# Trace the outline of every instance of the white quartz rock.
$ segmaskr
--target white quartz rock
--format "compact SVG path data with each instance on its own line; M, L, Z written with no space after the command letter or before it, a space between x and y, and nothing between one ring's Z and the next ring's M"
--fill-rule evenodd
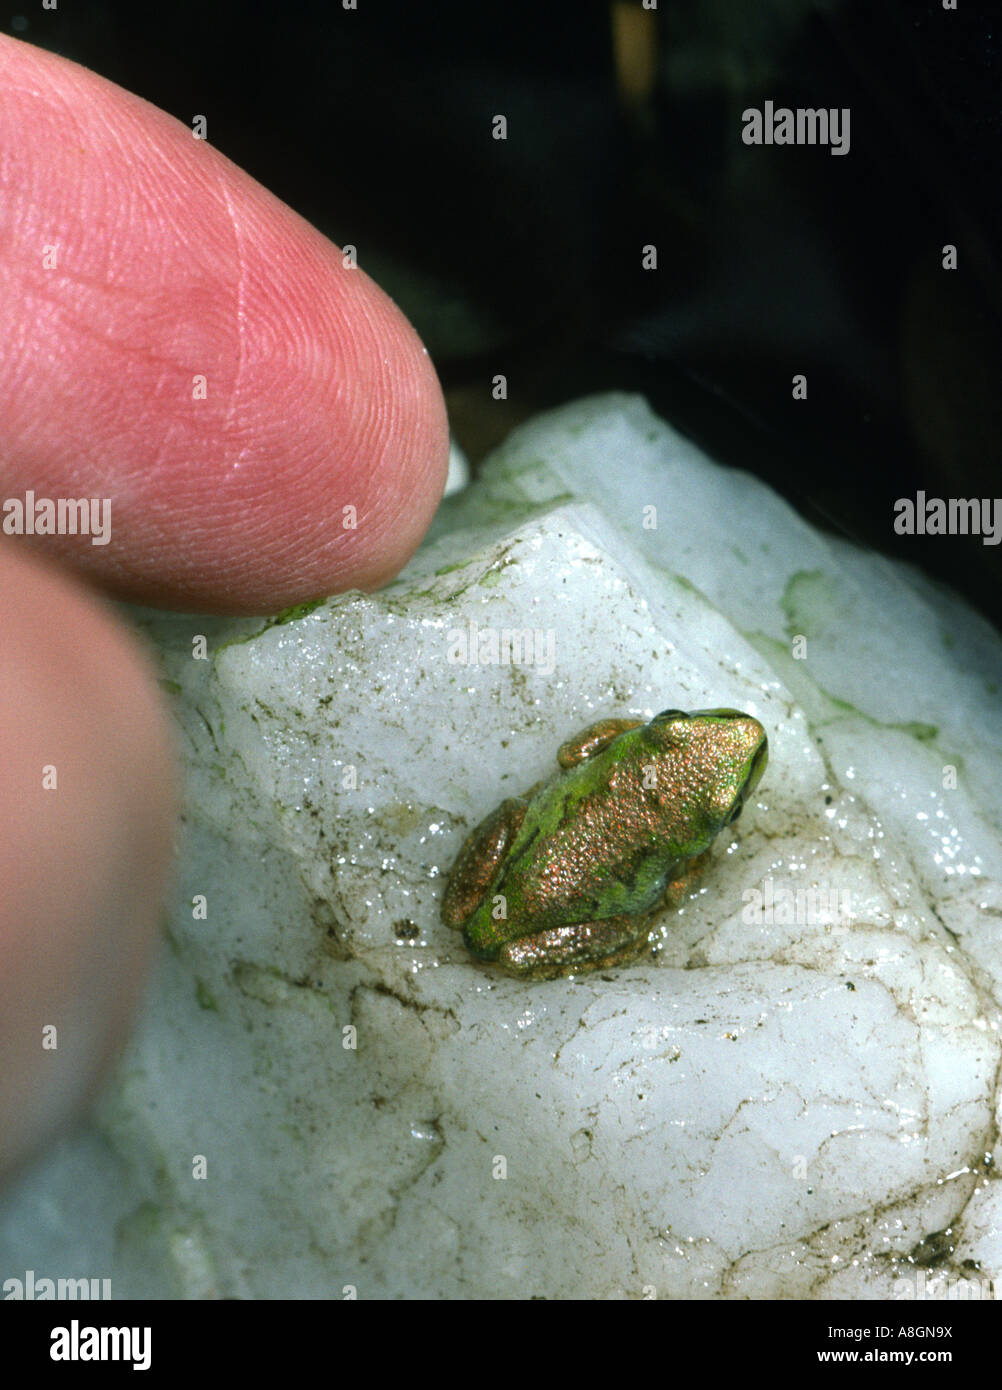
M70 1141L9 1198L0 1213L4 1267L64 1268L67 1257L111 1271L116 1294L360 1297L919 1296L931 1280L1002 1279L996 1186L1002 910L1000 648L993 632L959 602L908 572L815 533L761 483L711 463L632 396L600 396L524 425L437 518L430 538L403 575L379 595L348 594L271 624L141 615L172 683L188 771L187 813L168 941L142 1026L91 1131ZM755 714L769 731L770 765L744 817L720 838L698 893L659 922L656 953L626 968L547 982L516 981L472 960L438 915L444 877L467 831L500 802L553 772L558 743L597 717L732 705ZM526 636L521 662L504 658L512 631ZM191 660L195 633L207 634L209 660ZM473 632L480 661L453 661Z

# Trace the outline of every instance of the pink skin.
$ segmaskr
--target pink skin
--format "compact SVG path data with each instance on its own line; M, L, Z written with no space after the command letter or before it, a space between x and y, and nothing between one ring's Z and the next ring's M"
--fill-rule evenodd
M110 497L111 544L96 547L83 537L0 538L0 963L0 1174L49 1141L90 1094L122 1043L154 945L173 827L174 779L168 726L148 663L116 618L81 587L81 577L118 597L185 610L261 613L348 587L373 588L397 573L422 538L441 496L449 447L444 404L431 362L410 326L388 298L313 228L173 118L76 65L0 35L0 497ZM42 768L57 768L58 791L42 791ZM42 1048L42 1028L57 1027L57 1050ZM193 379L206 377L207 399L192 400ZM344 507L355 507L357 529L343 529Z

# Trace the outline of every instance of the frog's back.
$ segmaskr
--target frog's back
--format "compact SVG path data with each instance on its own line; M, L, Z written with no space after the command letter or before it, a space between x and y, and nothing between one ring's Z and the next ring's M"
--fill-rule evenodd
M510 915L531 920L539 929L647 911L657 902L676 863L654 800L631 775L613 767L597 787L585 764L558 777L534 795L505 865L504 886Z

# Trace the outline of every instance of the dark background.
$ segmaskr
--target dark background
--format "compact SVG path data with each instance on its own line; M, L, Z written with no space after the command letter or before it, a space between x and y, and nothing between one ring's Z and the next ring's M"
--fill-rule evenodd
M950 583L1002 627L1001 551L974 537L896 537L891 525L897 497L1001 497L1002 379L1002 66L994 10L963 0L955 13L936 0L662 0L653 14L636 3L360 0L357 11L328 3L81 3L46 12L36 4L2 10L5 31L79 61L190 123L204 114L210 141L338 242L357 245L360 263L402 306L430 348L445 389L455 436L475 462L525 416L598 389L643 391L657 411L722 461L758 473L815 524L905 560ZM851 153L835 158L823 147L745 147L740 112L770 98L779 106L851 107ZM489 389L496 371L508 375L510 400L496 404ZM658 272L640 270L640 246L658 246ZM959 270L941 270L943 244L958 246ZM808 400L792 401L791 377L807 374ZM495 113L508 116L508 141L490 138Z

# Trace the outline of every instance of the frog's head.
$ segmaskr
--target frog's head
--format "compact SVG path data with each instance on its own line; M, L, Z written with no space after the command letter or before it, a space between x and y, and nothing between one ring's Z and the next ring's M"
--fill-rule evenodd
M688 814L693 822L702 822L700 829L707 842L720 830L736 820L758 785L768 761L768 742L765 730L759 721L749 714L733 709L724 708L692 711L666 710L651 720L647 730L659 748L673 750L675 784L684 786Z

